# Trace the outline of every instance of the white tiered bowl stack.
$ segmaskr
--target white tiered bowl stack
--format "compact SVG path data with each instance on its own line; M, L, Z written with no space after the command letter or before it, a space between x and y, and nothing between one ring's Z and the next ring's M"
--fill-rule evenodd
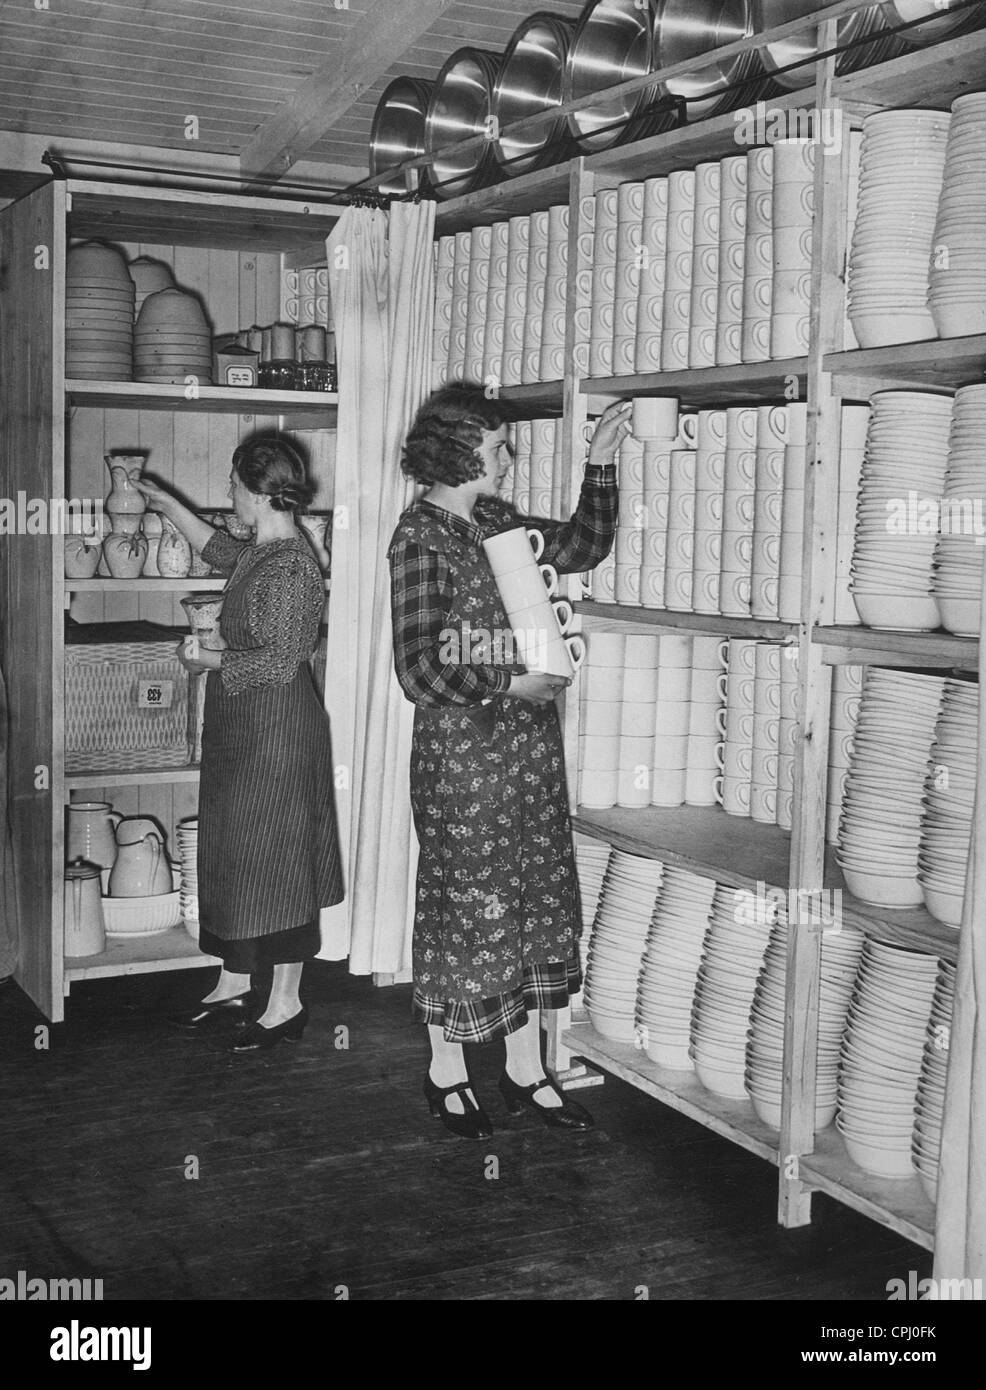
M717 884L696 982L689 1051L699 1080L711 1093L734 1099L746 1099L746 1043L753 997L772 925L769 901L746 890Z
M180 894L181 911L187 931L194 939L198 940L198 914L197 846L198 828L197 816L180 821L176 829L176 837L181 871Z
M692 1004L716 883L680 868L667 865L654 908L638 982L636 1013L638 1040L654 1063L672 1070L689 1071L695 1070L689 1051Z
M870 666L866 671L844 795L836 856L850 892L863 901L885 907L914 907L924 902L918 874L924 789L944 684L942 678Z
M611 852L609 846L598 842L581 839L575 842L576 870L580 893L582 928L579 940L580 967L584 978L587 965L588 949L602 887Z
M755 1111L765 1124L780 1129L783 1081L786 962L788 927L786 914L781 914L773 928L757 983L751 1012L746 1059L746 1086ZM815 1128L822 1129L832 1123L836 1112L837 1082L841 1041L864 940L863 934L852 930L822 931L818 1017Z
M66 315L65 372L69 379L128 381L133 378L133 350L135 287L123 254L97 240L69 248L66 266Z
M839 1075L837 1125L851 1159L866 1171L883 1178L905 1178L913 1176L911 1148L915 1103L939 962L932 956L891 947L868 939L864 945L844 1037Z
M212 384L211 331L201 304L196 296L175 287L147 295L137 320L134 339L134 364L136 380L166 384L184 384L188 378L195 378L200 384Z
M860 347L867 348L937 337L937 330L928 303L929 270L944 170L950 116L939 111L882 111L866 117L863 123L858 204L848 267L848 314Z
M982 463L986 448L986 386L975 384L957 390L953 405L948 457L940 514L941 530L935 552L934 595L939 607L943 626L957 635L978 636L981 622L981 592L984 545L986 538L986 486Z
M939 605L932 590L938 502L944 492L952 405L951 396L920 392L882 391L872 397L861 484L858 493L852 566L854 603L864 625L898 630L932 630L940 625Z
M930 275L929 306L941 338L986 333L986 92L977 92L958 97L952 105L943 179L934 232Z
M918 877L928 911L951 927L961 927L966 875L971 838L977 765L978 707L978 684L947 678L925 788L926 802L920 840Z
M656 897L661 884L663 865L658 861L613 851L605 875L589 946L584 991L585 1003L594 1029L603 1037L626 1044L634 1041L637 982Z
M955 966L945 961L939 961L939 970L926 1035L915 1101L911 1149L912 1159L923 1187L932 1203L936 1202L949 1045L954 999Z

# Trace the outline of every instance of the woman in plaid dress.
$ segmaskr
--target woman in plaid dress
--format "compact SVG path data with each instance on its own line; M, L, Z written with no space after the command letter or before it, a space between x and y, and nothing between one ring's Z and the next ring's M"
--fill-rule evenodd
M564 1098L545 1076L540 1051L539 1009L564 1007L580 985L577 945L580 915L556 697L568 680L526 670L514 660L509 626L482 543L491 536L527 523L496 491L510 460L503 411L478 388L452 387L435 394L421 409L405 443L404 471L429 488L402 516L389 547L396 674L407 697L416 704L411 766L411 800L420 847L413 946L414 1017L429 1026L432 1054L424 1089L433 1113L455 1133L476 1139L493 1133L489 1118L475 1101L461 1044L506 1038L507 1062L499 1085L511 1110L527 1105L549 1124L583 1130L592 1123L584 1108ZM591 569L609 553L618 516L614 452L629 429L629 404L609 408L593 438L578 506L570 522L533 521L546 538L542 559L563 574Z

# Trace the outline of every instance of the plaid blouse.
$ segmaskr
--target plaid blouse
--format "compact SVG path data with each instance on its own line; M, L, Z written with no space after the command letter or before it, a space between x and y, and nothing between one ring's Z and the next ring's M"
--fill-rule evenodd
M474 663L452 666L442 654L442 640L455 582L445 555L400 536L400 528L390 547L392 623L396 674L408 700L425 707L477 704L510 688L511 672L501 666ZM479 498L471 523L422 498L412 506L440 519L443 525L476 544L505 530L522 525L537 527L546 541L539 563L550 563L559 574L579 572L593 568L609 554L614 538L618 508L616 466L608 464L587 467L576 512L567 522L523 517L503 498Z

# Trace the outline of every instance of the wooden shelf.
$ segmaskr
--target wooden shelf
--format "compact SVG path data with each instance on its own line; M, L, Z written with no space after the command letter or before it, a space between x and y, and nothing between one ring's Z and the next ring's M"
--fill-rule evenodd
M846 887L840 871L834 866L833 880L837 877L842 894L842 920L844 926L857 929L876 940L886 944L937 956L952 963L957 962L959 931L934 918L924 907L909 909L893 909L877 907L856 899ZM831 856L831 850L827 850L827 861Z
M541 382L523 385L505 386L499 388L498 399L510 405L512 414L519 418L530 419L545 417L560 417L563 411L564 382L560 380L549 382Z
M687 630L694 633L722 636L757 637L781 641L798 635L798 625L770 620L679 612L583 600L575 603L575 610L583 619L583 627L590 631L598 627L611 631L637 632L643 627L659 630Z
M436 204L435 227L436 235L442 236L546 209L552 206L568 203L571 163L565 162L544 170L534 171L484 189Z
M210 386L200 385L194 398L187 399L184 386L135 382L107 382L70 379L64 384L70 404L80 407L264 415L289 415L294 419L311 420L311 427L328 427L334 425L338 398L338 394Z
M198 782L200 771L198 766L181 767L95 770L67 771L64 780L66 790L79 790L92 788L179 784L193 784Z
M891 61L836 78L833 85L833 96L848 104L862 103L888 107L927 108L948 110L955 98L967 92L983 89L986 69L986 31L975 31L930 47L919 48Z
M672 396L679 398L683 407L720 406L774 401L783 402L790 397L789 390L792 379L799 383L800 398L804 397L808 361L806 356L758 363L601 378L582 378L577 387L582 394L619 398L629 396Z
M958 668L976 670L979 663L979 639L955 636L943 630L927 633L892 632L859 626L826 627L816 626L811 631L811 642L824 647L824 660L830 665L852 665L871 664L891 666Z
M634 1086L774 1165L778 1163L778 1134L759 1119L749 1101L731 1100L714 1095L703 1087L693 1072L674 1072L657 1066L642 1049L602 1038L589 1023L580 1023L564 1032L562 1041L573 1053Z
M933 389L948 390L986 380L986 334L958 338L933 339L878 348L860 349L827 354L824 359L824 369L833 375L833 390L844 398L868 400L871 394L882 389Z
M108 593L112 592L185 593L212 592L222 590L227 582L226 578L220 576L195 578L189 577L180 579L156 577L141 577L133 579L100 578L80 579L66 579L64 585L66 593Z
M166 932L145 936L107 938L106 950L98 955L65 959L65 979L70 982L88 979L104 978L187 968L199 968L219 964L218 959L202 953L184 927L175 927Z
M890 1180L868 1174L850 1159L841 1136L834 1125L816 1134L814 1153L799 1157L799 1173L802 1181L929 1250L934 1248L935 1211L916 1173L910 1179Z
M756 889L759 883L788 890L791 834L775 826L754 822L751 818L731 816L719 807L629 808L594 809L579 806L572 819L573 830L608 842L615 848L644 857L655 858L727 884Z

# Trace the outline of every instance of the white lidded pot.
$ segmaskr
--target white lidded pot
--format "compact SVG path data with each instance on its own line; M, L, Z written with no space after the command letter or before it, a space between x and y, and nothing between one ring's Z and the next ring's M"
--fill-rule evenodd
M162 832L155 822L148 818L133 817L122 819L117 827L117 858L109 877L109 894L114 897L139 897L166 894L172 891L171 869L165 851Z
M100 890L100 872L98 866L77 859L66 868L64 891L64 951L66 957L82 957L103 953L106 945Z

